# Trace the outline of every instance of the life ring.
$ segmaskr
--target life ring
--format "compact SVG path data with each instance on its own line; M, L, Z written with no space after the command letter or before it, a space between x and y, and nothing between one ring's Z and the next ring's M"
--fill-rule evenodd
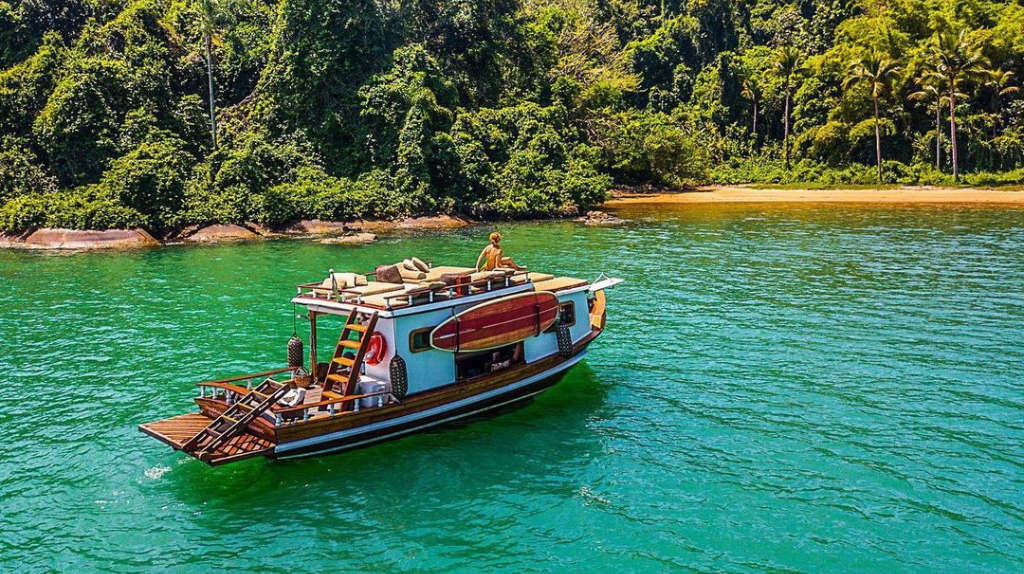
M371 365L377 365L382 361L387 351L387 346L386 341L380 333L375 331L371 336L368 343L364 358L365 362Z

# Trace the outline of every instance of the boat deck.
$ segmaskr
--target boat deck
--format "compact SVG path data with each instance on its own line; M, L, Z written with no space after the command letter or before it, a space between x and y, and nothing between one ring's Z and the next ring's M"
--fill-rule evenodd
M139 430L169 445L176 450L181 450L185 443L209 425L214 419L200 413L188 413L170 418L140 425ZM216 453L208 462L213 466L262 455L272 450L277 445L270 441L250 433L242 433L228 441L218 449Z
M588 285L589 281L526 270L515 271L508 269L484 272L477 272L471 268L450 266L436 266L425 272L416 273L406 269L400 283L388 282L377 280L374 274L360 274L348 273L331 276L321 282L297 285L297 295L292 301L301 304L316 302L340 303L365 309L389 311L499 291L511 292L524 290L525 285L532 284L537 291L559 291ZM358 285L347 284L345 278L354 281L353 277L358 277Z

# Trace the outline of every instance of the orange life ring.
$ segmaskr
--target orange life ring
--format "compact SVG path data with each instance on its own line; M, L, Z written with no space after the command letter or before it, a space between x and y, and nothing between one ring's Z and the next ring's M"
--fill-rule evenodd
M380 333L375 331L371 336L364 357L365 362L371 365L377 365L382 361L387 351L387 346L386 341Z

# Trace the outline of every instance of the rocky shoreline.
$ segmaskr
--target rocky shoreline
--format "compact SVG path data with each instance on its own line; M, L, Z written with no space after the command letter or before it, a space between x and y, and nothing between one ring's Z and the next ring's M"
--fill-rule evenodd
M376 241L377 234L400 230L454 229L470 225L475 221L448 216L431 216L388 221L374 220L342 222L336 221L303 220L281 230L271 230L254 223L240 224L215 224L203 227L192 226L159 239L141 228L97 231L41 228L18 235L0 234L0 248L34 250L91 250L149 248L165 245L184 244L209 244L256 241L284 238L315 238L326 244L359 245Z

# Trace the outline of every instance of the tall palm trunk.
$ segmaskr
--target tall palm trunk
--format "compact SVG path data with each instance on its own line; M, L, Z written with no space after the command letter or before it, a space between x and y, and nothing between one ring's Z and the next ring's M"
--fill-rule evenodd
M959 181L958 162L958 150L956 129L955 108L955 89L950 87L949 96L950 118L952 166L954 180ZM952 86L956 84L952 80L949 84Z
M758 104L756 98L753 102L753 131L755 147L757 146L758 138L757 126L758 112Z
M217 146L217 131L216 122L215 99L213 80L212 53L212 36L208 33L205 37L205 44L206 60L208 72L209 104L209 108L211 131L213 146L216 150Z
M881 154L880 133L879 118L878 101L877 97L873 97L874 111L874 121L876 146L876 159L878 180L881 185L882 182L882 159Z
M788 141L789 133L789 119L790 97L789 85L787 80L785 87L784 125L784 158L785 168L788 170L790 166L790 158Z
M941 172L941 143L942 139L941 128L941 97L937 97L936 106L936 169Z

